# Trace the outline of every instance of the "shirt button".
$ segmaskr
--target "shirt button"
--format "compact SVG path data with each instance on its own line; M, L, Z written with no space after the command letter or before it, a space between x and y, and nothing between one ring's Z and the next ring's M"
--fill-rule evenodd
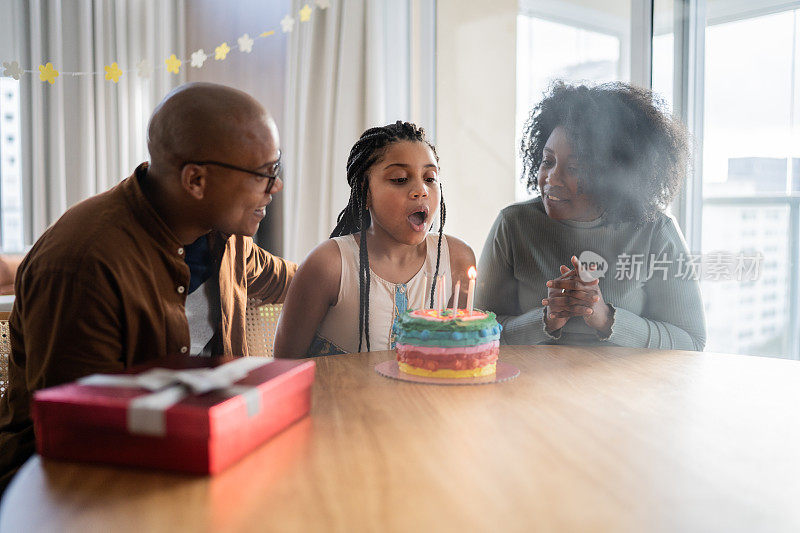
M187 353L188 349L188 347L186 346L182 346L180 350L181 353L183 354Z
M183 294L185 291L185 287L183 286L178 286L177 289L178 293Z
M179 255L183 255L184 253L184 248L181 247L177 249L178 256Z
M400 286L398 289L399 293L403 294L404 292L405 294L405 286Z

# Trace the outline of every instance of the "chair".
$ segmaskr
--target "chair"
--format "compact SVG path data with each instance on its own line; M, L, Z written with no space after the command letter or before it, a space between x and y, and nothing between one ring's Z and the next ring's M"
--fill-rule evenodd
M246 310L246 338L249 354L251 356L273 357L273 348L278 321L281 313L283 304L261 304L260 306L258 301L250 300Z
M8 368L10 352L10 348L9 327L8 320L10 313L6 312L0 312L0 398L5 395L8 383Z

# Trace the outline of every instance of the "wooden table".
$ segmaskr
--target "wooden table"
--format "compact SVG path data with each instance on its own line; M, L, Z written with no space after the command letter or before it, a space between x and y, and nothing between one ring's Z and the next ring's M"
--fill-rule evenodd
M0 531L64 530L81 531L263 531L460 531L800 531L800 363L776 359L690 352L568 347L502 347L501 359L523 370L518 379L500 384L473 386L432 386L393 381L374 373L374 364L393 357L393 352L319 358L312 416L298 423L225 472L212 478L56 462L33 457L22 469L3 500Z

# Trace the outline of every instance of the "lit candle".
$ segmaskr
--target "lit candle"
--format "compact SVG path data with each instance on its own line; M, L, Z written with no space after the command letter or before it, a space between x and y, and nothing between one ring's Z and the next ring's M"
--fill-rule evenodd
M468 276L470 280L468 288L467 305L466 311L468 316L471 316L473 310L474 298L475 281L477 272L474 266L471 266L468 271Z
M460 279L456 284L453 296L454 301L453 304L453 311L452 318L455 318L457 314L460 289Z
M421 304L419 308L422 310L426 310L426 304L428 292L427 289L427 275L423 275L422 280L422 293Z

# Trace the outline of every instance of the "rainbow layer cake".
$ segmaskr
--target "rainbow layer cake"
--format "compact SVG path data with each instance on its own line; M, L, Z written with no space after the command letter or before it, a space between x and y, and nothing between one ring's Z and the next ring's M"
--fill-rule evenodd
M435 310L416 310L407 312L400 316L394 326L398 366L400 371L419 376L443 378L467 378L494 375L499 351L499 340L502 327L497 321L494 313L475 310L469 313L460 308L454 315L453 310L449 309L441 313Z

